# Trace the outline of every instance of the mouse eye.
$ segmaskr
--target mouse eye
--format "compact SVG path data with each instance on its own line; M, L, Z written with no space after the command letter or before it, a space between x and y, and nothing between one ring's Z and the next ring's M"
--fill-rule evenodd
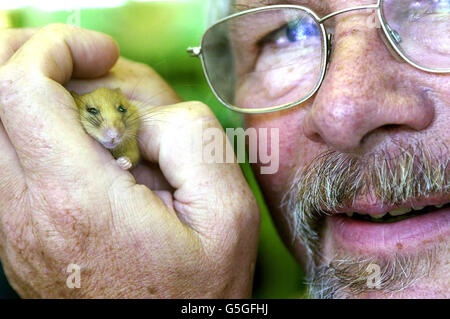
M125 109L121 104L118 108L118 111L121 113L126 113L127 109Z
M95 109L97 108L88 107L87 110L90 114L94 115L98 115L99 114L99 110Z

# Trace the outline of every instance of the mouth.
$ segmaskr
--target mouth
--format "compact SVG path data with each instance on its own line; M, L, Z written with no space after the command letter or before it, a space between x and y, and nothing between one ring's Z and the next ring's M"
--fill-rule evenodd
M406 207L398 208L392 210L381 214L372 215L365 213L361 213L347 212L346 215L351 218L357 220L375 223L393 223L420 216L433 212L440 209L445 209L450 208L450 203L446 203L448 204L443 204L427 206Z
M450 202L448 196L439 198L430 198L422 200L413 200L401 205L388 205L373 203L369 204L364 199L357 201L352 205L332 214L328 220L334 240L355 253L379 253L404 251L409 249L413 250L440 242L445 242L450 234Z
M111 150L112 149L116 148L120 143L120 141L115 141L114 143L110 142L101 142L102 145L106 148Z

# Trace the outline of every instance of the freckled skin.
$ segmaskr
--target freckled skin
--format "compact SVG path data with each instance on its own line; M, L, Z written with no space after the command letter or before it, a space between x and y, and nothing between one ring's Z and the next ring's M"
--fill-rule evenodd
M119 89L113 90L103 88L99 88L94 91L80 96L76 92L71 92L77 105L80 115L81 122L86 132L109 150L115 159L120 159L119 164L123 169L129 169L136 166L140 159L140 155L136 138L139 130L140 122L140 116L136 107L128 101ZM113 129L118 132L118 138L121 141L115 146L107 145L110 139L107 134L109 129ZM93 109L97 110L98 114L93 114L88 111Z
M299 241L292 242L292 234L286 221L290 216L286 217L280 206L283 196L288 192L293 174L305 167L318 155L328 150L365 155L387 147L394 138L402 142L415 141L445 145L450 145L450 135L447 122L450 118L450 76L431 74L413 68L408 64L398 61L385 46L376 28L368 28L366 22L367 14L363 11L336 17L333 22L335 29L335 35L329 68L321 88L312 99L292 109L270 114L246 116L246 126L256 128L279 127L280 139L280 171L272 175L260 175L258 163L254 168L278 230L285 243L300 263L305 261L304 249ZM422 296L426 295L433 296L432 289L443 292L434 294L449 297L450 285L449 275L443 267L437 267L429 282L423 284ZM362 5L375 1L358 1L328 0L324 14L353 6ZM322 233L325 256L333 256L340 248L338 243L332 241L329 229L326 226ZM261 99L262 92L248 93L241 98L249 101ZM443 253L438 259L448 265L449 256ZM414 295L415 291L405 291L400 296ZM244 4L249 4L253 1L239 1Z

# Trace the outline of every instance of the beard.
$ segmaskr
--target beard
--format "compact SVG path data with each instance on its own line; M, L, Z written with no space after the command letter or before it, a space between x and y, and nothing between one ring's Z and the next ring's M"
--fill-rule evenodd
M293 180L292 186L283 201L282 206L295 239L299 238L305 246L308 258L307 263L307 272L311 298L350 298L372 293L381 288L383 293L390 294L404 290L431 273L435 264L436 256L449 253L449 247L445 243L415 254L395 254L379 256L362 256L356 257L340 252L331 257L324 256L321 230L325 227L326 216L353 203L359 197L373 198L384 204L402 205L413 199L429 197L435 195L450 196L449 159L448 148L443 144L434 146L417 143L406 148L397 142L394 148L365 156L361 156L331 151L326 152L318 156L306 167L300 170ZM377 279L372 285L374 270L379 272Z

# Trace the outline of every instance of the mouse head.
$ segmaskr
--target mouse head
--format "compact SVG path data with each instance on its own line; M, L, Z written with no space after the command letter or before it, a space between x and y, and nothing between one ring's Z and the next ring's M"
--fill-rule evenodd
M122 93L120 89L112 90L104 88L98 88L96 90L81 96L74 92L71 92L77 105L80 115L81 121L87 133L93 137L105 147L112 150L116 148L128 139L135 138L138 132L140 119L136 107L130 103Z

